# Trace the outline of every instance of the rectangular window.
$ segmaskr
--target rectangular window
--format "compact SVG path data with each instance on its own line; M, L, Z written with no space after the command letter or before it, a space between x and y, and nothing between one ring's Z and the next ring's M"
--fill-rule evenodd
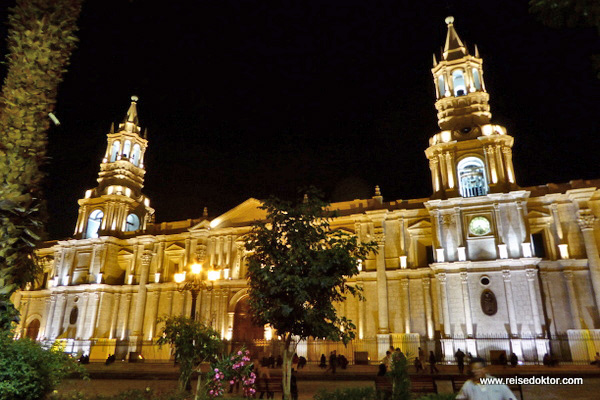
M547 258L547 254L545 244L543 232L539 232L531 235L534 249L534 255L537 257L543 258L543 259Z

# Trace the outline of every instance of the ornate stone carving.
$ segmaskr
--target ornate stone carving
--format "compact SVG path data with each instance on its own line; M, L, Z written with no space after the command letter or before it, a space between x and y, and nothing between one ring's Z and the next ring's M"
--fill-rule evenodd
M493 316L497 313L498 307L496 297L492 291L488 289L486 289L482 292L480 302L483 313L489 316Z
M587 209L582 209L577 212L578 217L577 221L581 229L582 230L586 230L593 229L595 223L597 219L594 215L591 210Z
M439 283L445 285L447 282L447 277L445 273L440 273L436 275L437 280L438 278Z
M442 224L446 226L448 226L452 224L454 222L455 216L454 214L441 214L440 219Z
M207 250L206 245L202 244L201 244L197 246L196 254L196 258L198 262L203 262L206 258ZM236 241L236 246L241 247L241 244L237 244L240 243Z
M425 290L429 290L431 283L430 278L428 277L423 277L422 280L422 284Z
M510 270L507 269L502 271L502 274L504 282L510 282L511 280L511 274Z
M151 262L153 254L152 251L148 250L144 250L144 251L141 257L142 264L147 265L149 265Z
M401 285L403 289L408 288L409 284L409 280L408 278L405 278L401 279Z
M535 279L536 275L536 270L534 269L527 269L526 272L526 276L529 281L533 281Z
M467 272L461 272L460 274L461 282L464 284L468 283L467 282L468 276Z

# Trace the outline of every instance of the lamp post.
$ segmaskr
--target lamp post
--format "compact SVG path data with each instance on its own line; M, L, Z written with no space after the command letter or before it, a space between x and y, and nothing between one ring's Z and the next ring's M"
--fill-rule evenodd
M196 303L197 297L201 290L213 291L214 287L214 281L217 280L220 274L219 271L213 271L215 270L208 271L207 277L211 285L207 285L205 281L202 280L202 264L191 264L191 274L188 275L185 271L181 273L176 273L174 277L179 292L183 292L189 290L191 293L192 298L191 317L194 321L196 318Z

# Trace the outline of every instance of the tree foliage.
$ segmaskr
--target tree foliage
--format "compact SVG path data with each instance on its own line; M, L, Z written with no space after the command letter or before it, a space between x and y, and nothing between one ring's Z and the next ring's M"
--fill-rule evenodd
M77 21L83 0L17 0L9 16L6 60L7 70L0 96L0 197L0 283L0 300L6 301L15 290L34 280L37 271L33 249L42 236L44 217L42 198L42 181L44 174L40 168L46 161L47 132L50 124L48 114L54 110L58 87L76 43Z
M188 390L191 376L194 371L200 372L199 367L202 362L211 362L216 360L217 354L221 351L222 343L219 333L212 328L190 318L182 316L174 316L158 320L166 323L157 342L160 346L169 344L175 347L175 360L180 364L180 371L179 386L181 390Z
M283 338L284 346L283 380L285 397L290 398L289 386L292 356L295 350L296 338L304 339L310 337L334 340L341 340L345 343L354 338L354 326L351 321L337 314L335 304L343 302L348 295L360 296L360 288L348 284L347 279L359 273L358 267L361 259L377 249L374 242L360 243L356 236L340 230L332 229L330 222L335 213L327 210L328 205L315 189L310 189L303 200L293 203L274 198L264 201L261 208L267 211L267 221L257 222L246 238L246 250L253 252L248 258L249 302L255 324L269 324Z
M41 344L26 338L14 340L9 332L0 332L0 400L35 400L43 398L55 389L63 378L75 371L87 376L85 369L79 365L59 348L44 349Z

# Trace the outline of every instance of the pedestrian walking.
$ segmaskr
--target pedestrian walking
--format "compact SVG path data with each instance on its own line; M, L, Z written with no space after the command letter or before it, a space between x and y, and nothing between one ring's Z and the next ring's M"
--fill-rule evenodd
M434 374L434 372L435 370L435 373L439 373L439 371L436 366L437 360L433 351L430 351L429 360L430 374Z

